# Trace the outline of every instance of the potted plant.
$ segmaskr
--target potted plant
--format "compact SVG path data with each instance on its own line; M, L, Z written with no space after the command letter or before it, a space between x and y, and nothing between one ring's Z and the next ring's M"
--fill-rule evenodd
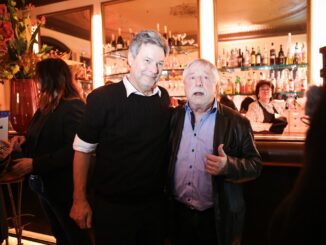
M25 1L21 0L21 7L17 7L16 1L12 0L7 0L7 4L0 4L0 79L6 79L10 80L11 93L10 108L10 120L14 129L21 134L26 130L31 119L37 108L37 87L34 79L36 63L40 60L47 57L47 52L52 48L45 45L42 46L39 51L35 51L38 47L37 42L37 38L41 27L45 21L44 17L32 20L31 15L32 4L25 6Z

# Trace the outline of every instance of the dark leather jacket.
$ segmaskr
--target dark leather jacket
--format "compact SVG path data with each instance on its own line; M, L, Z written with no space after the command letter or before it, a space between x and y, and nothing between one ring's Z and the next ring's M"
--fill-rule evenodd
M216 120L214 133L213 154L218 155L217 149L220 144L224 144L224 150L227 155L227 162L224 174L212 177L215 215L216 225L216 233L220 245L233 245L240 244L245 215L245 206L241 183L257 178L260 174L262 167L260 155L255 145L252 131L249 120L239 114L231 109L218 103L218 111ZM171 148L170 163L168 171L168 178L167 191L172 198L173 189L172 185L176 160L181 139L185 116L185 107L177 107L174 112L171 121L171 127L170 144Z

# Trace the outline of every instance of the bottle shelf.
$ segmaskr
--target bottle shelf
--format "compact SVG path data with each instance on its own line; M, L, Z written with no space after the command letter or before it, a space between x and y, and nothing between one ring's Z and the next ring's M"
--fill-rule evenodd
M233 72L236 70L246 71L251 70L280 70L287 69L291 70L295 68L307 67L308 64L306 63L303 63L299 64L278 64L274 65L256 66L248 66L236 67L232 68L232 67L221 68L217 69L222 72Z
M128 49L121 49L117 50L106 52L103 54L105 58L106 57L107 57L119 59L126 60L127 58L128 53Z

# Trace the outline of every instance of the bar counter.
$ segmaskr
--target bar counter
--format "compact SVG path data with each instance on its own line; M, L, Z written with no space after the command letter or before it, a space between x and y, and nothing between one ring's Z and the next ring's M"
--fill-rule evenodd
M242 245L255 245L268 244L268 229L270 220L273 213L283 199L291 190L304 163L304 148L306 133L284 133L282 134L256 134L254 135L257 148L262 157L263 163L263 169L261 175L258 179L244 184L244 190L247 209L244 234Z
M305 133L281 134L254 134L257 147L263 159L263 170L261 176L255 180L244 184L244 191L247 207L247 211L242 245L255 245L268 244L268 226L271 216L275 209L286 195L290 192L303 164L304 158L304 151ZM26 180L23 189L23 197L22 208L23 213L34 214L33 218L29 217L26 221L23 216L24 223L30 223L24 229L45 234L50 234L50 229L36 196L29 188Z
M299 167L303 166L304 153L305 133L284 133L282 134L255 134L254 136L257 148L262 156L264 166L276 166Z

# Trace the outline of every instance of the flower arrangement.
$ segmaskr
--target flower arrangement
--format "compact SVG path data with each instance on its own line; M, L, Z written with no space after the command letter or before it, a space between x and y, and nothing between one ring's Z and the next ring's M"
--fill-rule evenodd
M45 22L45 18L32 20L30 14L32 7L31 3L25 7L25 0L21 0L22 7L18 8L15 0L7 0L7 4L0 4L0 78L5 79L25 79L34 78L35 72L35 66L38 61L47 57L47 52L52 48L44 44L36 54L33 50L34 43L37 43L37 37L41 27Z

